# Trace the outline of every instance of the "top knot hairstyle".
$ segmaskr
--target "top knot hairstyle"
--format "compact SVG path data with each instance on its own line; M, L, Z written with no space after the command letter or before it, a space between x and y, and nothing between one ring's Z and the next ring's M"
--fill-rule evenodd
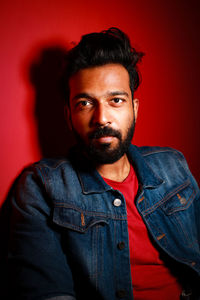
M64 94L66 101L69 106L69 97L70 93L69 86L69 79L80 70L92 67L98 66L102 66L106 64L112 63L119 64L123 65L129 73L130 83L130 88L133 96L135 91L138 87L140 83L140 78L138 69L137 64L141 59L145 53L138 52L133 48L131 46L130 41L127 35L118 28L113 27L98 33L92 33L83 35L79 43L75 47L68 51L66 58L66 64L63 78L62 82Z

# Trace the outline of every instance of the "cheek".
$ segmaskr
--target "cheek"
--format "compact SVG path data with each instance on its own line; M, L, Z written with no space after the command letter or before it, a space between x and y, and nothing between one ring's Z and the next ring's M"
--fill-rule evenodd
M121 125L124 129L124 133L126 134L128 130L129 130L133 123L134 119L134 113L132 109L130 109L129 113L125 116L124 117L123 122L121 119ZM123 123L124 120L124 125Z
M86 117L87 116L80 115L82 116L78 115L77 115L72 117L72 124L74 128L77 132L82 135L86 134L87 129L88 125L88 121Z
M126 108L126 111L120 113L120 116L119 114L118 119L122 126L124 126L122 125L126 126L130 123L131 123L134 117L134 114L133 107L130 106L127 110Z

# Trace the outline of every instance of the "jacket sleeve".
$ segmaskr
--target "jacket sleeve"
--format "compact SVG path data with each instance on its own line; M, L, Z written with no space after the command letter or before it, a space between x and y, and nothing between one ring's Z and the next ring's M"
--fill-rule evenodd
M193 219L194 224L196 224L197 231L198 235L198 241L200 246L200 243L200 208L200 191L199 186L197 182L191 172L188 165L186 160L182 153L180 152L178 152L181 158L181 160L183 164L183 166L187 173L196 194L195 201L194 200L195 210L195 215L196 217L194 221Z
M68 264L67 256L62 246L62 242L63 236L60 229L53 224L51 220L52 206L51 201L46 194L44 182L38 168L32 166L24 171L18 179L10 199L11 203L11 217L8 260L9 268L9 278L10 290L14 296L14 299L35 299L39 300L46 299L75 299L75 294L73 284L72 274Z

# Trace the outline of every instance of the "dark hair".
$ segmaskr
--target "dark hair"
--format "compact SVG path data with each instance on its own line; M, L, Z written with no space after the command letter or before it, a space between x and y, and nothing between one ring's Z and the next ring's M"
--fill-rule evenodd
M116 63L123 65L129 73L130 83L130 88L133 96L134 92L138 87L140 83L140 76L138 71L137 64L141 59L145 53L138 52L133 48L131 46L130 41L127 35L118 28L113 27L98 33L92 33L83 35L79 43L75 47L68 51L66 58L66 64L63 77L62 84L65 98L68 104L69 102L69 80L71 76L72 76L80 70L96 66L101 66L110 63Z

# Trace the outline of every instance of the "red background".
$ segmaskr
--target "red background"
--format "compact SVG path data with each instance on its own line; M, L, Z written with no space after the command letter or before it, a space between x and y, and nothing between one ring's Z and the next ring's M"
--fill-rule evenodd
M193 173L199 182L200 178L199 171L200 167L199 152L200 148L199 135L200 115L199 93L200 47L199 27L200 23L198 1L175 0L171 1L150 0L125 0L121 1L111 0L96 1L92 0L79 1L55 0L16 0L11 1L0 0L0 35L1 39L0 54L1 67L0 90L0 125L1 129L0 136L1 143L0 152L1 165L0 192L2 204L14 179L24 166L37 160L46 155L62 154L64 147L68 145L71 139L66 131L60 98L58 93L57 82L62 58L71 41L78 42L82 34L102 30L112 26L117 26L126 32L130 37L133 45L146 53L140 68L142 75L142 84L136 95L140 100L140 111L134 141L138 145L153 145L170 146L181 150L186 157Z

